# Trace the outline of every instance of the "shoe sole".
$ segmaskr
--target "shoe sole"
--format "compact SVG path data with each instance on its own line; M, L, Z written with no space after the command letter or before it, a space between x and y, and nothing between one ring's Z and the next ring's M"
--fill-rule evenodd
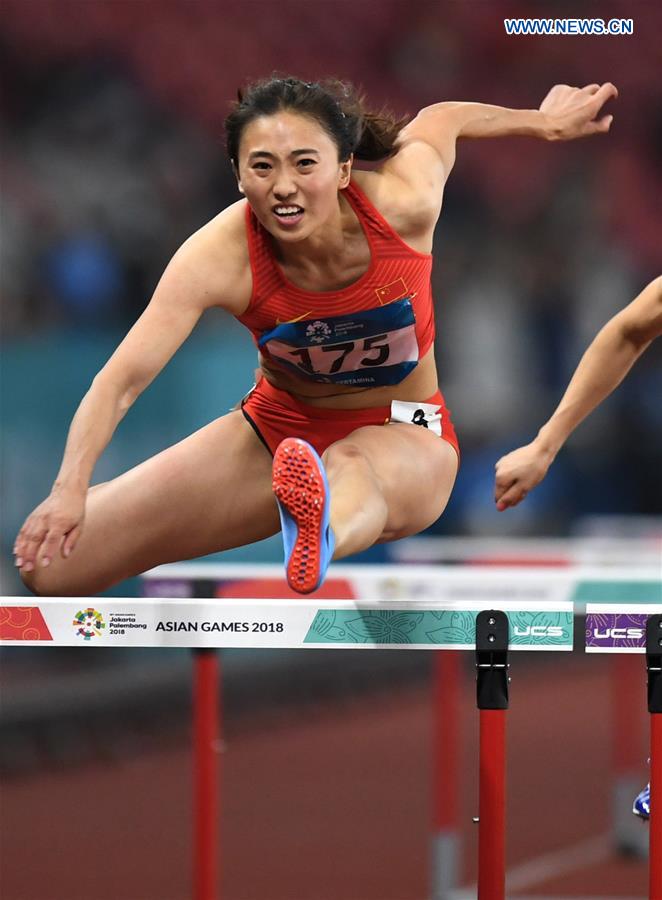
M328 495L328 486L318 455L305 441L295 438L289 438L282 441L276 450L273 463L273 490L278 502L285 545L292 540L292 527L297 530L286 566L287 580L290 587L300 593L310 593L318 588L327 562L323 559L325 537L323 533L327 525L326 506Z

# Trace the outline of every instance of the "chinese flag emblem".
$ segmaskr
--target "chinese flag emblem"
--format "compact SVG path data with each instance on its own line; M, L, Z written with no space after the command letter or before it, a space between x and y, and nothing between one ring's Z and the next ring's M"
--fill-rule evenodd
M400 299L409 293L403 278L400 278L384 286L375 289L380 305L384 305Z

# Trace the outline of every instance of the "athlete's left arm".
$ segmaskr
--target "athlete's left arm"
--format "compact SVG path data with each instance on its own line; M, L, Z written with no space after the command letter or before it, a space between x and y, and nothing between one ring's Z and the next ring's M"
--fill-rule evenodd
M601 85L593 84L580 88L563 85L554 86L536 110L511 109L479 103L450 101L439 103L423 108L402 131L398 141L400 146L419 141L427 144L434 148L442 159L447 176L455 161L455 145L458 138L484 138L514 135L526 135L552 141L569 140L609 131L613 115L599 115L605 103L619 95L616 87L608 82Z

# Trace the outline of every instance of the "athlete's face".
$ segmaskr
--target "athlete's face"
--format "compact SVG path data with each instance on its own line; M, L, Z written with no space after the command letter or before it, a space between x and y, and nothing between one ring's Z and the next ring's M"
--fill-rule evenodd
M288 111L284 111L255 119L244 129L239 148L239 162L238 183L261 224L280 241L299 241L309 236L338 212L338 190L348 186L352 161L339 162L337 146L324 129L313 119Z

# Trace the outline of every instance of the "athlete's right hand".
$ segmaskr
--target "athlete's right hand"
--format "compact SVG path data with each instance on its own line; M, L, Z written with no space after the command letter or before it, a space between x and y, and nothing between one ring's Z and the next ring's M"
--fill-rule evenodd
M529 492L543 480L555 456L535 441L509 453L498 460L495 466L496 473L495 482L495 502L499 511L515 506L523 500Z
M67 558L75 548L83 528L85 512L86 491L63 488L54 488L50 495L29 515L19 532L14 546L15 564L25 572L33 571L38 561L41 566L48 566L56 554L60 552L63 558Z

